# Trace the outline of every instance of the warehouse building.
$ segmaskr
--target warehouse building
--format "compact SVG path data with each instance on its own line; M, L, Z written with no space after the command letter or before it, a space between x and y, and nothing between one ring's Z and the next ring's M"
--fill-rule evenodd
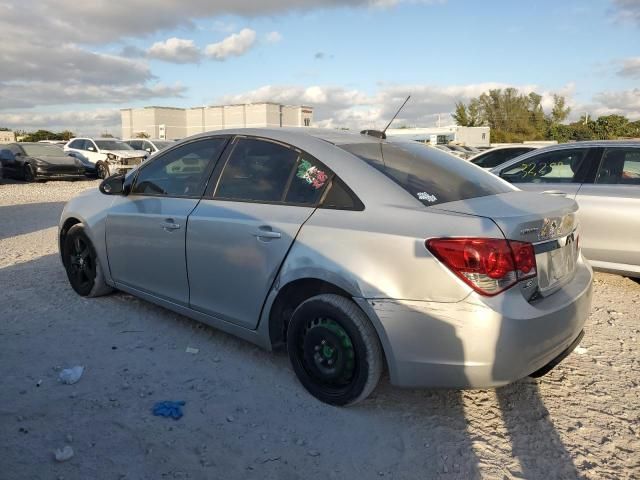
M234 128L253 128L306 127L311 126L313 115L313 108L306 106L291 106L265 102L265 103L211 106L187 108L161 107L154 106L138 108L121 109L122 138L133 138L142 133L147 134L150 138L169 139L178 139L207 131Z
M16 141L15 133L12 131L1 130L0 133L0 144L5 143L12 143Z

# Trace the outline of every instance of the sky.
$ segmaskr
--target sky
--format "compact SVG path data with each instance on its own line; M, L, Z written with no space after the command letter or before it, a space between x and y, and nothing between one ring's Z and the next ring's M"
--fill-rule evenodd
M640 119L640 0L537 0L533 2L506 0L338 0L141 0L119 1L95 0L0 0L0 127L29 130L42 128L56 131L69 129L77 134L120 133L120 109L153 105L184 107L266 101L314 106L314 126L358 129L383 127L407 95L413 96L393 126L428 126L452 124L450 115L457 101L465 102L492 88L516 87L526 93L534 91L543 95L543 105L549 108L553 94L565 95L572 110L570 121L588 112L592 117L614 113Z

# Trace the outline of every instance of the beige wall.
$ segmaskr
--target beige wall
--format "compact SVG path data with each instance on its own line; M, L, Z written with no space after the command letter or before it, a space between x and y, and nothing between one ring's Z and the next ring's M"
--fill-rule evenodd
M0 143L10 143L15 142L15 133L11 131L0 131Z
M134 138L139 132L144 132L152 138L159 138L161 134L160 129L164 125L166 139L173 139L182 138L207 131L229 128L276 128L282 126L305 126L305 117L310 127L312 119L312 107L286 106L268 103L253 104L197 107L187 109L163 107L150 107L121 110L122 128L122 138Z

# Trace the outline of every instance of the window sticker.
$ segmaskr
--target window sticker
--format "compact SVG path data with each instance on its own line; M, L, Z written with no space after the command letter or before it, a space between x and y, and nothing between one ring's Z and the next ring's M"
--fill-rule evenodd
M437 197L434 195L430 194L426 192L418 192L417 195L419 200L423 200L432 203L437 201Z
M314 188L319 189L323 187L326 182L328 178L327 174L323 171L314 166L312 166L310 162L306 160L302 160L299 165L297 172L297 177L304 180Z

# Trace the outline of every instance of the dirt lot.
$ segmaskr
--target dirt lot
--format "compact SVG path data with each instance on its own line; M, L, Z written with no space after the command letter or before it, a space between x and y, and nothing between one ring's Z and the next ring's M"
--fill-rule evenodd
M467 391L399 390L384 380L369 400L353 408L331 408L310 397L296 381L284 353L271 353L125 294L85 300L71 291L56 252L56 224L65 201L83 188L95 188L96 182L30 184L0 183L0 479L205 479L386 478L537 479L564 478L615 479L640 477L640 367L639 362L640 284L618 276L597 274L593 309L580 350L540 381L528 379L498 390ZM151 405L160 400L185 400L184 417L176 421L151 415ZM75 365L86 366L82 379L73 386L58 382L59 369ZM55 461L53 451L69 444L76 454L63 464ZM197 354L186 353L186 347L200 349Z

